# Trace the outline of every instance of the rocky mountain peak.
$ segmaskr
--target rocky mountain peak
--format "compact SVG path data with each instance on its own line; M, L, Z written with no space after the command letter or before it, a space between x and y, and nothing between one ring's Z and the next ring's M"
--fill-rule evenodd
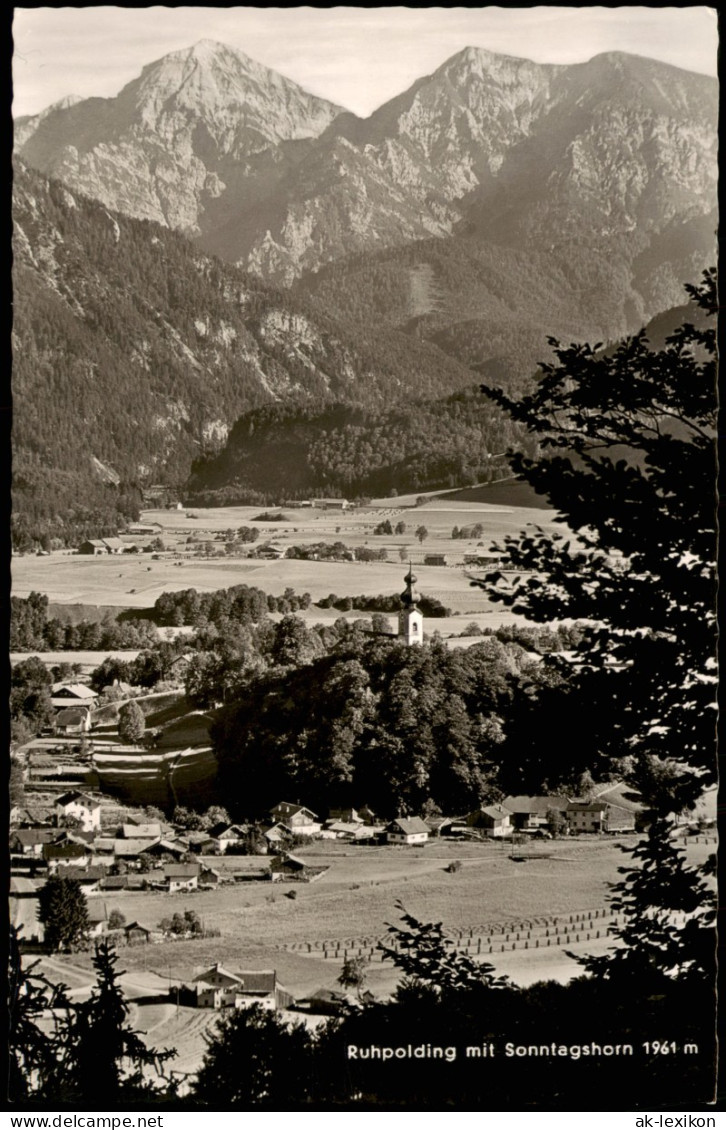
M127 85L118 97L118 102L125 105L150 129L158 128L161 121L173 114L196 117L207 126L217 127L228 140L230 132L251 127L266 140L276 143L282 140L317 136L342 109L310 94L295 83L252 59L239 50L211 40L203 39L192 46L169 54L144 68L140 77Z

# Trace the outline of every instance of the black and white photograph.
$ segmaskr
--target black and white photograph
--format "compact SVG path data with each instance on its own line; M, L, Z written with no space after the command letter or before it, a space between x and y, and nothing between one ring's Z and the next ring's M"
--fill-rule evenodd
M12 376L9 669L9 1104L13 1111L398 1111L692 1111L708 1121L717 1099L716 960L718 18L715 7L85 7L14 7L12 18Z

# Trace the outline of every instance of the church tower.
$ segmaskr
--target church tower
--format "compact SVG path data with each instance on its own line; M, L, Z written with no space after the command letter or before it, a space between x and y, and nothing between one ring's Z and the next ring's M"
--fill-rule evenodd
M400 641L408 646L419 645L423 642L423 615L417 607L421 597L414 587L417 578L413 575L410 563L409 570L405 578L406 588L400 598L402 607L399 613L399 628L398 637Z

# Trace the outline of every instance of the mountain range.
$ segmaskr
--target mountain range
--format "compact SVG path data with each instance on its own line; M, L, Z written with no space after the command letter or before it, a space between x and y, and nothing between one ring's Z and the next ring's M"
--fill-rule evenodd
M15 398L16 494L35 528L58 529L69 505L78 522L111 521L119 492L152 481L184 482L193 460L219 450L237 417L272 403L304 412L339 404L377 416L404 403L447 397L485 377L518 386L548 354L547 337L614 341L683 300L682 285L714 261L716 218L717 81L645 58L609 52L577 65L544 65L467 47L364 120L314 95L230 47L204 40L150 64L114 98L68 99L15 123ZM79 495L98 500L84 518L71 501Z
M165 224L198 240L203 249L283 284L346 255L394 246L430 236L449 237L461 229L512 247L552 250L587 231L595 242L626 236L638 256L667 236L669 228L710 215L716 204L717 80L652 60L611 52L576 65L545 65L467 47L364 120L311 94L236 50L207 40L151 63L114 98L66 101L17 124L17 152L27 163L119 211ZM643 285L657 286L642 262Z

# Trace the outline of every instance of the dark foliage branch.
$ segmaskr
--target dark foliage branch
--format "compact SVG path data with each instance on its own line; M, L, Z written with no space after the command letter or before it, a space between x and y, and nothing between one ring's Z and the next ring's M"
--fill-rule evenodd
M542 377L534 392L516 401L500 390L485 386L483 391L536 436L543 455L537 459L513 453L514 469L551 502L573 534L550 536L541 531L505 542L510 561L528 574L512 583L495 574L486 585L492 598L537 622L570 617L592 622L567 665L578 694L592 706L590 746L612 757L632 756L635 776L647 784L653 759L676 761L681 770L670 795L646 796L660 812L692 804L704 786L714 781L715 671L715 531L716 341L712 322L717 306L715 271L707 271L699 287L688 287L700 325L687 323L676 329L660 350L651 350L642 333L609 351L587 345L563 346L552 340L557 363L542 366Z

